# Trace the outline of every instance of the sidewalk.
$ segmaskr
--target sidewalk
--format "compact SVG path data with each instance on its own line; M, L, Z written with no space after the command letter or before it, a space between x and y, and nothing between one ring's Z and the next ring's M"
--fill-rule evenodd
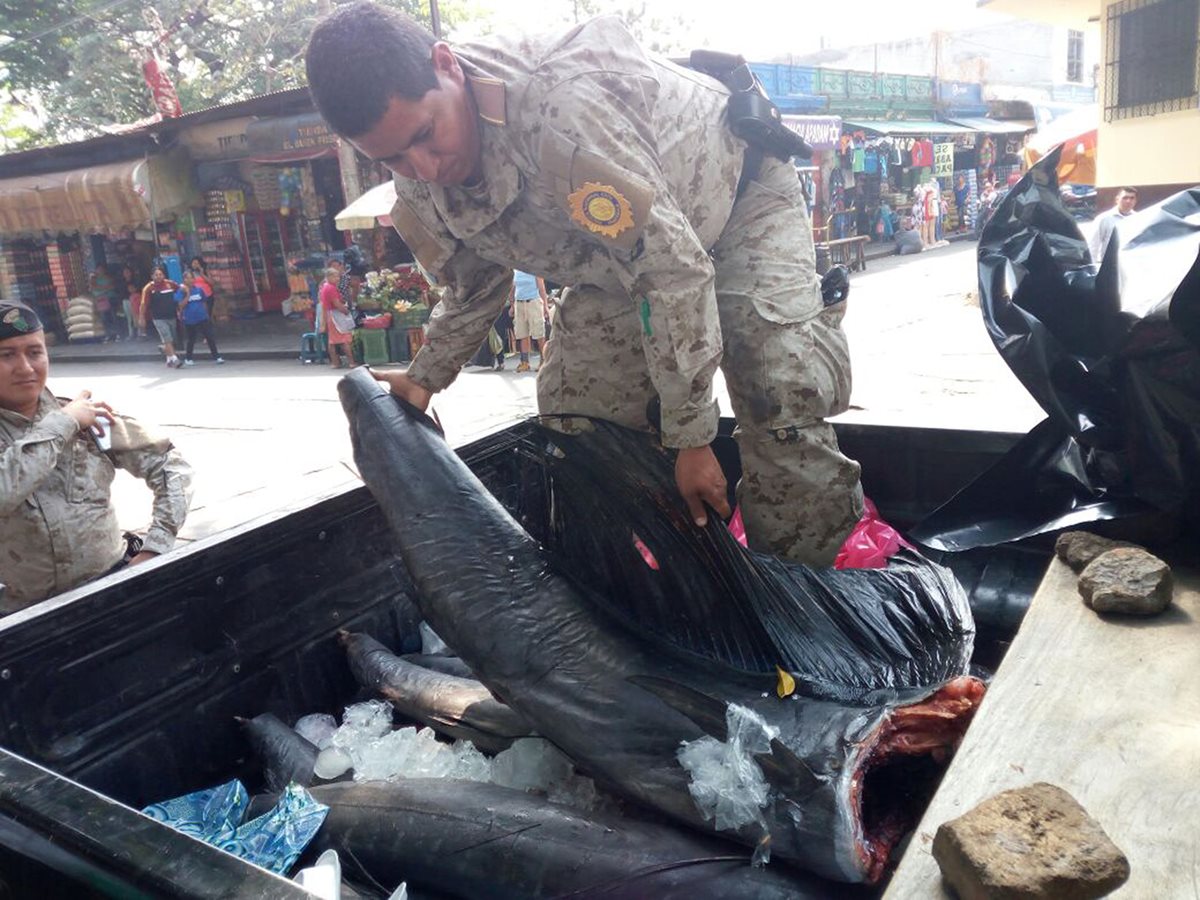
M216 339L222 356L230 360L295 359L299 356L300 335L310 330L307 320L301 317L287 318L277 313L265 313L250 319L233 319L215 324ZM58 363L108 361L141 362L162 360L156 334L152 339L131 341L127 339L112 343L60 343L49 348L51 362ZM201 336L195 351L198 358L208 358L208 348ZM178 350L182 353L183 346L177 346Z

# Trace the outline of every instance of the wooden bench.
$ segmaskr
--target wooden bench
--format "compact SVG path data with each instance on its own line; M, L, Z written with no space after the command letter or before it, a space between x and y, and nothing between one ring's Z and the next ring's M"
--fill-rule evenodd
M871 239L867 236L856 236L832 240L823 245L828 250L831 264L841 264L849 266L853 271L865 270L865 246Z

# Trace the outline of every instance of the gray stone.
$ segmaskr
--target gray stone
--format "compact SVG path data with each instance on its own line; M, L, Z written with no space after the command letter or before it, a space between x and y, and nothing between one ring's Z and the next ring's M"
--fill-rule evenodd
M1047 783L1037 783L993 796L959 818L944 823L937 832L931 849L945 880L961 900L1086 900L1105 896L1124 883L1131 873L1128 860L1101 827L1067 791Z
M1085 568L1079 577L1079 592L1088 606L1098 612L1148 616L1162 612L1171 603L1173 582L1171 571L1167 564L1142 548L1115 548L1100 555Z
M1065 562L1076 572L1080 572L1097 557L1111 549L1134 546L1127 542L1117 541L1087 532L1079 531L1061 533L1055 542L1056 555Z

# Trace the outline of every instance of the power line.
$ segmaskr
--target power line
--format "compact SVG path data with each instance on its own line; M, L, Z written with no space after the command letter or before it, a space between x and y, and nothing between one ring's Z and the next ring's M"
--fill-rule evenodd
M115 8L133 2L133 0L110 0L97 8L80 14L65 21L33 34L13 39L0 47L0 55L12 47L32 43L74 24L87 20L94 20L96 16Z

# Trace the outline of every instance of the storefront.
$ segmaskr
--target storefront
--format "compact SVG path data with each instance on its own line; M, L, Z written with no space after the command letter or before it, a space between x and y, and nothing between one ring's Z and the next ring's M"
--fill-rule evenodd
M112 309L119 317L124 311L122 300L147 277L156 252L150 221L176 218L197 201L187 153L175 153L99 164L91 167L27 175L0 180L0 288L5 296L30 303L56 337L102 338L129 331L127 321L104 328L97 308L94 320L83 323L78 315L70 323L65 313L72 300L90 294L89 277L99 265L105 265L116 283ZM132 274L127 280L121 277L128 267Z
M291 293L295 262L324 257L346 246L332 219L344 204L337 158L337 139L314 112L296 115L232 121L217 139L217 152L208 151L208 135L199 133L186 136L204 160L197 167L197 179L203 191L203 206L193 211L192 222L185 221L178 237L185 252L203 255L218 286L230 295L234 314L281 313Z
M926 243L974 228L980 190L987 179L1007 179L1011 171L1019 171L1019 149L1028 124L960 116L947 121L921 120L845 120L839 151L839 168L830 175L831 236L868 235L877 241L890 241L899 218L909 213L922 230Z
M785 126L803 138L813 151L811 159L806 161L797 160L797 170L808 200L810 217L817 239L822 238L828 228L830 211L829 178L838 161L835 151L840 140L842 128L842 120L839 116L783 114L782 119Z

